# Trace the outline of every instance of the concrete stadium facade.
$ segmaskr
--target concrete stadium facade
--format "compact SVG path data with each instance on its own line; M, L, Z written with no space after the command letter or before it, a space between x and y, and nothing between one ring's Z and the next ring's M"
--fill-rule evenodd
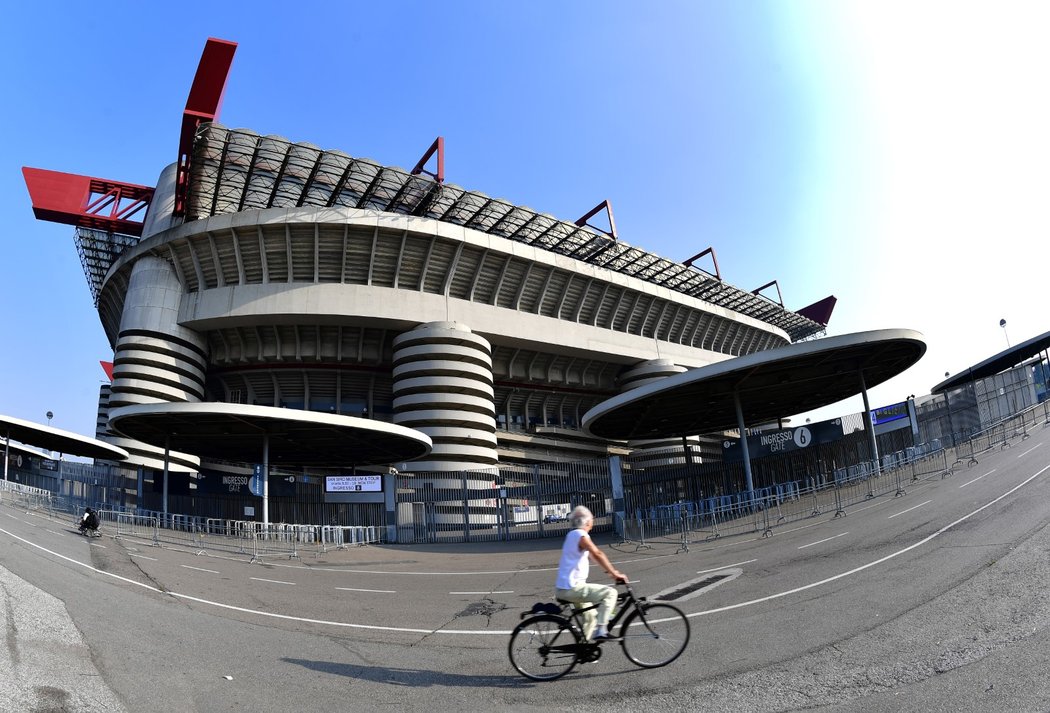
M476 219L459 221L404 213L421 202L404 201L393 211L386 204L361 198L386 172L387 182L420 183L417 195L444 191L484 206L493 199L342 154L210 124L197 135L191 173L190 214L183 220L173 217L175 166L162 171L140 241L122 250L98 288L98 312L114 350L113 381L100 406L100 426L107 408L159 401L220 401L297 408L382 419L417 428L433 438L434 450L425 460L398 466L416 472L478 469L509 461L569 460L604 455L624 446L587 439L579 429L583 412L637 382L638 374L675 372L791 343L792 334L770 322L633 275L501 234L493 216L484 230ZM806 337L821 331L823 326L758 296L730 288L729 297L744 296ZM142 464L156 467L158 450L108 434ZM575 241L611 242L597 231L541 216L548 225L577 234ZM499 201L503 216L519 210L518 228L540 214ZM369 172L352 185L345 179L356 162ZM318 180L318 166L333 165L327 185ZM671 262L706 283L725 284ZM193 457L175 455L184 468L195 466Z

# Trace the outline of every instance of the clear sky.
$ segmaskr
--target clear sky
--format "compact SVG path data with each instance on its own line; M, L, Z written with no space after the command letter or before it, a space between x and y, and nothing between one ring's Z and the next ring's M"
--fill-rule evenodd
M572 221L608 197L621 240L680 261L712 245L725 280L748 291L777 278L786 306L795 310L833 293L839 300L828 335L904 327L923 332L930 348L911 370L871 392L872 407L923 394L951 373L1050 329L1047 301L1050 146L1046 71L1050 64L1050 4L847 0L635 2L341 2L302 0L296 3L18 3L7 8L0 32L3 97L0 192L4 217L0 299L6 335L0 355L0 413L42 422L93 435L102 361L112 357L76 253L71 227L34 220L20 169L26 165L150 185L176 156L181 113L205 40L213 36L238 42L220 121L410 168L438 134L446 138L446 180ZM809 414L817 419L861 410L858 398Z

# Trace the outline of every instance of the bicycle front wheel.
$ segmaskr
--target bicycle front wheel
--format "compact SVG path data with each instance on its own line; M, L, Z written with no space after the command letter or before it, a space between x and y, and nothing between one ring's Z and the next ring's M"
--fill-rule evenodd
M628 659L638 666L649 668L661 667L670 663L680 656L690 639L690 628L689 621L681 610L669 604L644 602L638 604L638 609L628 617L621 629L623 651Z
M518 625L511 634L508 650L510 661L517 671L528 678L539 681L553 680L568 674L578 663L578 642L571 623L568 619L554 615L543 615L530 618Z

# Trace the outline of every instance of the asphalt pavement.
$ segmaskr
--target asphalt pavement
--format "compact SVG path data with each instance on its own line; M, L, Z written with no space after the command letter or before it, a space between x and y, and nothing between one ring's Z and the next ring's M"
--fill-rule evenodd
M693 544L687 553L668 542L646 550L602 536L596 540L642 594L657 594L720 573L718 583L673 601L689 615L694 634L685 655L664 669L637 670L616 646L604 646L602 659L551 683L531 683L513 672L505 656L508 633L533 602L550 599L559 540L420 546L372 546L253 563L233 555L211 555L107 535L89 542L69 524L0 504L0 593L7 642L0 656L0 711L235 711L430 709L580 710L613 705L637 710L784 711L796 710L933 711L1050 711L1050 687L1043 673L1050 655L1050 557L1050 428L1011 448L982 454L979 464L908 485L905 496L885 495L847 509L845 518L825 514L776 528L772 537L750 534Z

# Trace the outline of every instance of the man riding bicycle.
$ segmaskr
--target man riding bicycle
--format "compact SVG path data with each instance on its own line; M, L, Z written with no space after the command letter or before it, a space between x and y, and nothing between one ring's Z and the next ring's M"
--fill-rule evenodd
M573 529L565 536L556 583L556 598L579 604L598 604L597 610L583 611L585 626L584 636L589 640L606 640L614 638L607 630L607 625L617 600L617 591L614 587L598 584L587 584L591 556L617 582L628 582L627 576L614 567L607 557L591 540L589 533L593 526L593 515L589 509L582 505L575 508L569 518Z

